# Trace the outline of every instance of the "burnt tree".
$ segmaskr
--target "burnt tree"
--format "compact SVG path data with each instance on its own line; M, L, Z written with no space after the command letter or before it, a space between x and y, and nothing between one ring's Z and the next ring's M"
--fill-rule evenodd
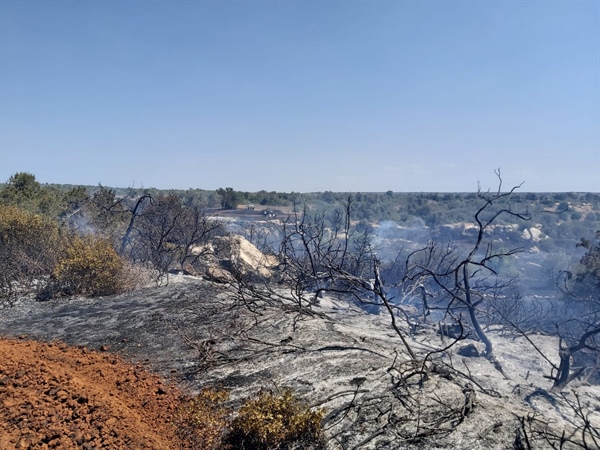
M500 170L495 170L499 186L495 192L478 190L477 196L482 204L474 215L476 234L473 244L465 252L449 244L439 244L431 241L425 248L415 251L408 257L406 271L408 279L420 279L424 277L430 281L448 301L445 307L447 312L466 311L475 334L485 344L485 357L492 362L497 369L504 374L503 369L493 354L493 343L485 331L480 320L481 308L490 294L508 288L511 284L500 280L492 262L512 256L522 251L522 248L502 249L495 249L491 240L486 239L487 233L491 231L498 220L506 217L519 220L530 220L529 211L514 211L511 197L522 184L512 187L509 191L503 192Z

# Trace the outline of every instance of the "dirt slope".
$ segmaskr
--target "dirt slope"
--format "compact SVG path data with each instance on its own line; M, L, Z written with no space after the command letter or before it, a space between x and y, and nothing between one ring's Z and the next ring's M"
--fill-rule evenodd
M128 365L113 354L94 352L84 348L70 347L62 343L43 343L32 341L2 339L0 345L0 449L44 449L48 448L75 449L129 448L134 449L164 449L181 448L169 423L178 402L179 395L176 389L163 383L160 379L137 366Z

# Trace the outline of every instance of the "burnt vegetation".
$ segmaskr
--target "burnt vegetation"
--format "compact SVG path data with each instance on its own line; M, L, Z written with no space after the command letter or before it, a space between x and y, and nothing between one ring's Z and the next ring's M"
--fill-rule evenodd
M28 295L41 299L72 295L103 296L132 290L145 279L164 285L173 271L194 275L221 272L233 303L216 308L208 334L181 337L190 346L196 348L205 370L220 364L233 364L280 349L289 353L339 351L371 353L385 365L385 373L375 382L387 385L384 392L372 390L366 377L354 377L350 388L309 407L287 391L278 396L263 392L242 407L236 420L230 422L224 405L227 395L208 390L180 411L181 431L209 448L367 448L397 448L434 445L460 429L468 419L481 413L485 403L505 396L473 373L468 358L481 358L507 381L512 377L498 353L497 336L524 339L530 352L543 360L546 384L529 385L525 402L541 398L561 407L566 421L558 427L536 410L530 414L515 412L511 422L496 425L508 429L506 449L600 448L599 416L577 392L567 390L573 383L595 385L600 382L600 235L589 236L594 227L600 228L600 197L593 194L521 194L521 185L504 188L499 170L496 189L467 194L310 194L246 193L227 188L215 192L199 191L114 190L101 186L92 189L40 185L32 174L15 173L0 192L0 299L5 307ZM393 335L387 347L375 350L360 346L323 346L309 349L290 340L271 342L252 337L252 330L264 324L272 310L291 318L293 330L306 319L329 320L318 307L325 298L344 301L385 318ZM561 253L564 267L544 267L553 294L538 298L522 287L514 261L530 253ZM233 256L231 231L246 235L263 259L249 262ZM396 219L412 237L391 250L383 221ZM228 214L245 204L247 223L227 225L218 213ZM558 343L551 352L539 345L540 334ZM267 221L253 205L270 206ZM579 251L574 262L567 261L565 248ZM325 405L338 398L347 399L328 410ZM217 319L227 324L227 332L218 331ZM438 334L439 340L424 342L423 336ZM220 341L230 343L227 351L218 350ZM228 438L222 432L223 427L233 427Z

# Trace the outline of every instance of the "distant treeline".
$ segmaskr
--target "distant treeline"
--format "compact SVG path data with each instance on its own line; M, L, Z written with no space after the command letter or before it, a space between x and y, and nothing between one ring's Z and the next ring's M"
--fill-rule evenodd
M261 205L275 207L291 207L296 205L298 211L305 206L311 211L333 212L339 206L339 200L353 199L352 218L366 226L385 221L393 221L401 225L409 226L419 224L435 229L441 225L460 222L471 222L479 203L477 193L401 193L390 191L380 193L318 192L306 193L265 191L251 192L238 191L232 188L224 188L213 191L199 189L177 190L161 190L153 188L110 188L116 197L123 196L134 197L148 194L155 198L169 195L179 198L184 205L192 205L209 209L243 207L249 205ZM600 227L600 193L530 193L518 191L510 197L510 203L506 207L526 206L532 214L532 221L520 225L522 229L537 226L550 239L540 242L541 250L552 251L560 248L569 249L584 236L591 238ZM103 187L99 186L79 186L55 184L38 184L32 174L17 174L0 187L0 204L15 204L31 211L57 217L69 214ZM15 186L15 180L29 184L29 186Z

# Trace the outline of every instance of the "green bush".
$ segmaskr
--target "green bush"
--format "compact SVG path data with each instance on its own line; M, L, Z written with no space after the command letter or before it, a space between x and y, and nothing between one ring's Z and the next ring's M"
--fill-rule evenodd
M65 250L64 257L58 262L51 276L55 282L54 293L65 295L102 296L121 293L132 289L134 285L131 274L125 261L121 258L107 239L89 236L83 237L73 236L69 241Z
M229 441L234 448L258 450L325 449L325 441L322 428L323 410L313 411L304 403L294 396L290 390L285 390L280 395L261 390L255 398L247 400L241 408L238 415L232 422Z
M181 403L173 420L179 436L185 443L187 448L213 450L322 450L326 448L325 440L322 428L323 410L313 411L304 403L295 397L289 389L277 394L262 390L256 395L246 400L238 412L237 417L231 421L232 410L224 405L229 398L226 391L215 389L204 389L197 396Z
M224 443L224 435L227 429L228 425L229 410L222 405L228 398L228 394L226 391L214 389L203 389L197 396L182 403L176 412L174 421L179 437L193 448L208 450L223 450L231 448Z
M28 212L14 206L0 206L0 303L11 303L19 296L29 293L42 286L45 279L51 272L62 250L61 232L57 224L41 215Z

